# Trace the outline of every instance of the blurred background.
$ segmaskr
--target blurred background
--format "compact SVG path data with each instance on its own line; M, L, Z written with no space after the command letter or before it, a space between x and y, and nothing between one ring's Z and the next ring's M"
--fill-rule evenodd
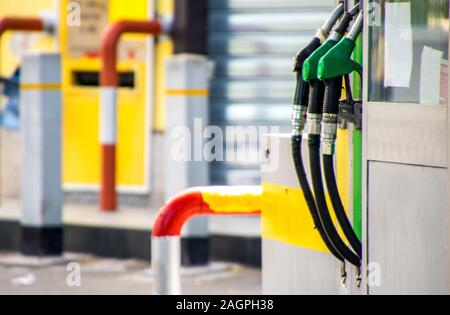
M167 175L168 120L181 114L168 109L171 82L166 70L166 61L174 55L193 54L203 56L214 69L211 77L206 78L208 91L204 101L207 106L204 115L207 125L217 126L224 131L227 126L273 126L287 132L290 125L291 100L295 83L291 60L321 25L335 5L335 0L197 0L193 1L153 0L30 0L14 1L0 0L0 17L35 17L47 23L42 31L17 30L1 33L0 46L1 105L0 111L0 251L4 253L0 259L0 293L37 292L32 288L40 281L48 289L53 280L67 273L60 260L46 261L39 249L49 234L63 232L64 237L56 236L64 253L70 253L94 273L86 292L96 292L96 285L104 282L97 292L105 292L125 281L121 276L138 273L145 280L145 263L150 263L151 249L150 236L156 213L173 194L169 187L200 185L260 185L260 165L258 160L216 161L195 166L201 168L201 180L193 174L182 180L175 175ZM34 55L58 54L60 104L61 108L61 176L64 202L61 211L61 224L56 228L44 218L30 228L24 211L23 188L27 179L22 161L28 144L23 143L20 101L51 103L53 98L44 93L22 96L20 83L37 76L44 81L51 75L53 62L35 61L36 74L22 69L24 55ZM248 279L248 285L242 280L243 290L260 291L261 243L260 217L237 217L212 218L192 224L183 234L183 266L200 268L199 275L208 274L212 270L225 278L224 282L213 277L213 283L225 285L231 279L230 292L241 293L237 279ZM153 37L128 34L122 37L118 46L117 133L117 154L116 177L119 204L115 212L99 211L99 186L101 182L101 147L99 141L101 49L102 37L108 26L120 20L149 20L157 17L172 17L178 27L175 33ZM258 139L244 139L227 139L233 148L244 148L259 157ZM38 247L27 260L17 253L30 254L30 247ZM209 262L220 262L218 267L203 267ZM43 172L52 173L56 170L47 165ZM94 272L99 270L105 272L97 276L103 279L98 282ZM14 285L31 287L22 291ZM140 292L150 291L145 283ZM33 89L32 82L22 88ZM230 146L224 145L225 157ZM45 211L44 205L35 211Z

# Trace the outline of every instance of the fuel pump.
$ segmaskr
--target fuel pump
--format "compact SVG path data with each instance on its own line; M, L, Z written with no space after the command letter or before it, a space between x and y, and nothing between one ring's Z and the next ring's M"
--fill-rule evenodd
M317 31L316 35L308 45L298 53L294 60L294 71L296 74L297 82L293 105L292 124L292 134L291 138L293 158L298 178L302 189L315 226L327 248L337 259L343 262L344 258L335 248L329 239L321 223L312 192L309 185L303 163L301 151L302 136L306 121L306 117L309 92L309 86L302 78L302 72L304 61L323 43L337 21L341 17L344 12L344 6L341 2L335 9L323 26Z
M355 42L362 29L363 21L363 14L360 13L348 35L343 39L319 60L318 73L318 78L325 82L325 93L323 107L323 113L321 127L321 138L322 160L326 183L329 194L337 219L353 249L361 258L361 243L347 217L338 189L334 166L335 145L337 132L339 108L342 91L343 77L345 77L347 92L347 102L341 103L343 107L348 119L355 123L360 123L360 119L354 113L355 103L353 100L350 85L349 74L355 71L361 75L363 67L351 59L352 54L356 46ZM312 153L317 159L317 147L314 147L316 151ZM317 165L315 170L320 170ZM319 163L315 159L315 163Z
M308 137L310 157L310 163L313 186L315 198L315 203L321 223L331 243L344 259L359 268L361 265L361 244L352 244L354 251L349 248L341 238L335 226L327 205L322 179L322 172L320 158L321 132L321 127L325 89L324 83L319 80L317 72L319 62L322 57L339 42L344 35L353 19L359 12L359 5L357 5L349 11L345 13L340 22L333 33L326 42L311 55L305 62L303 68L303 80L309 82L310 87L308 113Z

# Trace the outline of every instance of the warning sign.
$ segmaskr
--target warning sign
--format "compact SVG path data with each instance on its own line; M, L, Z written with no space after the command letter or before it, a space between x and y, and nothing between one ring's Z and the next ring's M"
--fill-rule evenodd
M109 21L108 12L108 0L77 0L80 12L80 21L79 25L68 26L68 49L70 57L76 58L79 57L93 55L98 55L101 48L101 41L103 33L107 26Z

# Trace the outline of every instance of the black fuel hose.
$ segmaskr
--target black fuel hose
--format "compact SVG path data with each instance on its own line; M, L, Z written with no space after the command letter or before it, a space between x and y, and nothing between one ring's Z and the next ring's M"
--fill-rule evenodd
M321 125L323 110L325 87L324 83L318 80L311 80L310 87L309 108L308 113L310 126L309 141L310 166L315 200L321 222L326 233L334 246L343 257L352 264L358 267L361 267L361 260L345 243L341 238L335 226L328 207L326 200L324 188L322 180L322 172L320 155L321 135Z
M338 252L349 262L359 268L361 267L361 261L360 256L354 253L345 243L340 236L335 226L328 207L325 195L323 180L320 154L321 138L321 129L325 89L325 84L317 79L309 81L310 87L308 113L309 133L308 137L309 143L310 167L316 205L322 225L331 242ZM346 13L335 30L335 34L341 34L345 33L354 17L359 11L359 5L356 5L351 11Z
M332 254L336 258L342 262L346 260L336 249L326 233L321 221L319 215L315 202L314 198L306 173L304 166L302 154L302 136L292 136L291 142L292 146L292 153L298 179L299 182L310 213L313 220L313 223L321 238L327 248Z
M320 135L309 135L309 144L310 162L315 199L321 221L327 234L336 248L346 260L357 267L361 267L361 259L350 249L347 246L341 238L335 226L329 211L326 200L324 188L322 180L322 175L320 153Z
M334 210L338 221L345 235L351 246L355 252L359 257L362 257L362 245L353 228L347 216L338 191L337 183L335 175L334 164L333 156L327 155L323 155L323 165L325 174L325 178L327 187Z
M323 111L323 120L324 124L322 128L323 135L322 140L324 146L322 151L323 153L323 165L328 192L331 200L336 217L346 237L356 254L360 257L362 257L362 245L351 224L347 216L337 185L334 166L334 149L336 136L338 111L339 111L339 104L342 92L342 77L325 80L325 93Z
M303 113L298 112L298 108L303 106L305 113L309 99L309 84L302 79L302 67L304 62L316 49L320 47L321 43L319 38L315 37L307 46L298 53L295 59L295 63L294 72L296 73L297 83L293 102L294 106L293 121L293 133L291 138L292 154L297 176L314 225L326 247L332 254L335 257L342 262L345 261L344 257L336 250L324 229L321 222L309 182L306 173L304 166L302 154L302 132L303 127L301 120L305 121L305 117L298 117L295 115L303 115Z

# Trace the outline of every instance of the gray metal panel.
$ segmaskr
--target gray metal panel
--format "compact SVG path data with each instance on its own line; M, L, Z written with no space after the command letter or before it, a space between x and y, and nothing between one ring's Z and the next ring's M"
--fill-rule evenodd
M330 254L307 249L263 238L263 294L318 294L323 295L328 294L333 295L346 293L340 283L340 263ZM298 188L299 184L295 174L294 165L291 156L290 134L264 136L262 147L263 151L270 150L270 158L263 161L263 181L268 183L277 184L288 187ZM308 164L306 145L304 147L305 166ZM348 265L349 277L354 273L353 269Z
M326 253L313 251L306 249L266 239L264 239L262 252L263 260L263 294L268 295L334 295L341 294L337 270L339 270L338 262L331 255Z
M290 124L290 110L295 84L292 69L292 60L296 53L310 41L316 31L323 23L334 6L336 1L332 0L217 0L209 0L208 55L216 64L215 75L211 88L211 123L221 127L237 125L256 125L279 126L287 130ZM255 184L259 183L258 163L232 163L224 162L214 164L211 174L213 183L218 184L246 183Z
M376 162L369 162L369 190L368 229L369 263L375 262L380 264L382 277L380 287L369 287L370 294L449 294L447 280L448 268L448 241L446 236L448 212L447 205L447 170L443 169L426 167Z
M370 103L365 106L367 113L366 117L367 135L367 159L371 160L430 166L441 167L447 167L447 107L443 106L429 106L410 104L376 103Z

